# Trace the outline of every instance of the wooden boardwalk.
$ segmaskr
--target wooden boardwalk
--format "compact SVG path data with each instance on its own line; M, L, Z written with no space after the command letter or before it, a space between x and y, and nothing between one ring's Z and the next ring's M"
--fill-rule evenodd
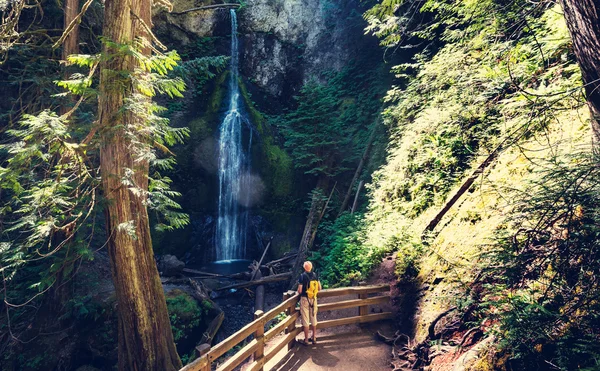
M267 364L264 370L289 371L312 371L329 370L352 371L390 370L391 347L375 339L374 334L362 329L356 331L326 334L322 336L317 345L303 346L297 345L277 362L272 365Z
M394 315L389 311L383 311L382 307L389 306L389 285L353 287L324 290L319 293L319 344L306 346L297 344L295 340L303 330L297 323L299 315L298 305L299 297L296 292L287 292L282 303L266 313L259 311L255 314L255 320L212 348L208 345L204 345L201 357L185 367L180 371L209 371L215 367L219 371L228 371L237 369L241 364L244 371L275 370L340 370L349 371L385 369L390 355L389 347L375 340L374 331L367 326L362 328L357 325L391 319ZM224 355L241 343L243 347L224 359ZM286 314L276 325L273 321L276 317L281 317L281 312ZM369 308L376 305L379 309L369 312ZM270 327L265 332L265 326Z

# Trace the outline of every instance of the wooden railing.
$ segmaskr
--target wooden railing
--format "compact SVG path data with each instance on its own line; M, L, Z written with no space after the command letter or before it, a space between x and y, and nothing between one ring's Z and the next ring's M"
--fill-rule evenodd
M253 355L253 362L248 369L252 371L262 371L265 364L285 347L292 348L296 337L302 330L302 326L295 326L300 313L296 306L299 300L299 294L293 291L289 291L284 294L282 303L265 313L257 311L253 321L223 341L213 347L205 346L201 351L200 357L179 371L210 371L212 365L217 359L253 334L253 339L217 367L217 371L228 371L232 370ZM384 295L369 297L369 295L389 291L390 285L375 286L351 287L323 290L318 293L318 299L356 294L359 299L355 299L319 304L318 312L358 307L358 315L350 317L318 322L317 327L319 329L337 326L370 322L392 318L392 312L369 314L368 305L381 304L389 302L389 296ZM265 332L265 325L284 311L286 318ZM270 347L265 355L265 344L283 331L285 335Z

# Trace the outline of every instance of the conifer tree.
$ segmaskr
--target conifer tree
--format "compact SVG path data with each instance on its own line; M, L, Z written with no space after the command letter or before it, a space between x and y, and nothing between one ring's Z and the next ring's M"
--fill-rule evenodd
M118 304L119 331L119 370L176 370L183 366L176 350L170 325L164 294L153 255L147 207L149 178L149 162L151 155L148 149L153 140L146 121L155 109L145 91L148 67L139 62L151 54L151 0L109 0L105 2L103 59L100 66L99 116L99 130L101 138L100 161L103 191L108 203L106 211L109 240L108 251Z

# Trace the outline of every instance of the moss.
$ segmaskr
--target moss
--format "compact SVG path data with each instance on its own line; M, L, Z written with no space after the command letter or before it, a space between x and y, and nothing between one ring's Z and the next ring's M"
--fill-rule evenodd
M190 136L196 140L201 140L213 134L214 128L210 126L206 119L202 118L198 118L189 122L188 126L190 130Z
M206 111L207 115L212 115L219 111L223 103L225 95L227 92L227 86L226 82L229 75L229 71L225 71L218 76L215 80L214 85L214 89L208 101L207 107Z
M178 342L185 339L193 333L201 324L203 317L207 314L207 310L199 305L190 295L179 289L175 289L167 293L166 299L168 311L175 341Z
M256 126L257 130L261 136L267 134L265 127L266 120L264 116L261 112L256 109L255 104L251 99L251 95L248 91L246 85L240 80L239 82L240 92L243 100L246 105L251 122Z
M270 170L270 175L272 194L275 197L284 197L290 194L292 190L293 168L292 160L286 152L277 145L267 144L262 148L267 161L267 165Z
M284 198L292 193L293 187L293 176L294 178L292 159L276 142L273 131L265 117L255 106L247 89L244 83L240 81L240 92L245 104L248 114L260 137L260 150L258 154L261 165L261 174L269 189L267 193L275 198Z

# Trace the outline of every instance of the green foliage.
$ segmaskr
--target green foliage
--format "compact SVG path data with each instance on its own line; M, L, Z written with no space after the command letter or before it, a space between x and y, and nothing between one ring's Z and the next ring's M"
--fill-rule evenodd
M383 115L392 133L392 142L388 159L389 165L374 173L373 215L386 215L393 211L411 219L418 217L429 208L441 204L454 186L480 159L496 149L503 149L548 127L556 119L551 110L569 109L580 104L579 96L570 94L581 84L576 65L567 53L568 37L564 23L552 8L539 16L546 7L524 3L519 24L521 36L518 40L513 40L515 14L493 2L485 0L456 3L452 1L432 1L425 2L422 11L432 12L432 23L441 24L443 45L432 55L430 51L415 55L414 62L394 66L393 70L402 83L389 91L386 99L390 104Z
M386 164L374 173L370 196L371 204L365 216L365 240L372 244L391 245L398 249L397 270L402 278L429 280L433 277L450 277L433 289L429 301L420 306L421 313L440 310L432 303L456 284L463 289L473 284L467 281L480 264L481 251L494 250L490 274L485 299L473 298L469 305L481 305L483 318L490 317L499 324L497 334L513 369L535 369L550 363L566 370L597 367L598 348L590 339L597 338L595 286L597 222L597 192L588 173L596 160L575 157L558 159L552 165L538 158L556 154L566 138L556 139L558 128L563 128L566 136L576 135L573 122L583 104L580 72L570 49L570 39L560 8L550 1L500 0L383 0L365 14L371 32L381 38L381 43L392 50L413 51L412 59L392 67L398 83L387 92L388 106L383 116L392 136ZM426 249L420 242L424 228L445 203L449 195L495 150L498 157L445 217L429 240L430 246ZM494 243L482 246L486 239L496 227L499 235ZM532 178L535 184L525 187L521 182ZM516 207L514 219L502 221ZM511 191L497 191L506 182ZM524 195L512 197L522 187Z
M344 213L332 223L326 221L320 226L319 235L325 236L319 250L313 254L312 260L318 263L320 270L319 277L325 287L338 286L344 286L365 279L372 268L378 264L385 253L390 250L386 247L378 247L369 245L365 234L363 214L354 214Z
M6 137L0 148L0 184L2 203L0 210L0 221L3 225L0 243L0 270L5 283L5 299L10 308L1 318L0 332L5 333L8 325L15 336L28 336L31 323L36 320L35 314L44 303L44 294L58 291L65 283L72 279L81 260L93 258L92 245L95 249L105 243L100 214L104 205L98 190L100 183L97 155L100 143L94 135L104 129L96 127L91 128L82 118L90 116L90 112L73 110L60 117L49 109L39 110L35 115L24 114L18 122L3 133ZM179 59L175 52L146 56L139 52L142 45L137 41L131 44L117 44L103 38L107 53L95 55L75 55L68 58L70 63L88 71L84 73L78 72L65 81L56 81L57 85L69 91L59 96L76 95L79 100L75 108L90 107L85 101L96 99L97 71L102 62L114 58L116 54L133 57L140 66L133 71L112 71L105 68L102 72L113 77L114 89L122 90L126 96L121 112L132 112L141 120L131 120L124 132L136 161L149 163L153 172L147 191L135 182L133 169L126 169L121 181L133 194L146 199L149 209L157 214L157 228L167 230L184 227L189 221L188 216L180 212L180 206L173 200L180 195L170 189L170 179L159 174L159 170L171 169L175 161L167 147L182 142L189 135L186 128L171 128L167 119L162 116L164 109L150 100L156 93L180 98L185 85L183 78L172 75ZM103 310L85 297L67 297L61 299L65 309L60 320L98 319ZM201 70L201 63L194 68L198 74ZM131 229L129 224L124 224L122 228Z
M366 68L362 68L356 65L352 65L338 73L324 74L325 84L312 80L305 84L296 98L297 107L284 115L273 119L285 138L285 146L294 161L294 166L310 175L318 176L335 177L355 167L364 146L368 131L374 121L379 105L377 97L379 86L376 80L376 74Z
M5 161L0 168L0 188L6 192L3 196L4 203L0 210L0 214L5 222L11 222L9 227L4 230L0 252L3 273L10 279L16 272L17 268L29 261L42 257L51 256L74 237L79 228L74 227L84 223L92 214L95 204L95 194L98 183L93 170L88 168L85 147L73 142L67 124L53 112L44 111L37 116L25 115L18 128L7 130L7 134L13 137L13 142L0 146ZM36 283L32 288L42 291L54 282L52 277ZM76 257L89 255L87 247L76 248ZM49 266L50 276L59 269ZM63 236L63 240L52 241L53 236Z
M185 60L174 69L173 74L183 79L193 86L192 95L197 96L201 94L206 83L222 72L228 61L228 57L220 56L216 57L202 57Z
M336 112L339 104L336 89L330 85L321 85L312 80L302 88L298 100L299 104L297 110L286 116L283 131L286 141L286 146L294 160L295 166L304 170L308 174L317 175L322 174L335 177L337 164L341 161L339 147L344 145L343 141L347 140L347 136L343 135L342 128L337 118Z
M526 192L518 197L514 211L507 222L515 228L499 230L497 248L488 254L490 261L489 289L494 309L491 314L500 321L499 331L503 346L510 351L516 359L525 369L545 360L551 361L563 369L578 369L600 365L599 360L600 348L596 340L600 323L597 314L600 310L597 297L600 292L599 273L600 247L600 187L596 181L598 174L598 158L583 154L555 160L546 165Z
M209 309L206 305L201 306L190 296L180 290L172 290L166 298L168 311L175 342L179 342L188 338L193 332L198 330L204 318L207 314Z
M172 200L176 197L180 197L181 193L170 190L171 179L167 177L162 177L157 172L155 177L150 177L149 188L149 193L148 208L155 211L157 214L158 221L155 227L158 231L171 231L175 229L182 228L189 223L189 215L179 211L182 207L176 202Z

